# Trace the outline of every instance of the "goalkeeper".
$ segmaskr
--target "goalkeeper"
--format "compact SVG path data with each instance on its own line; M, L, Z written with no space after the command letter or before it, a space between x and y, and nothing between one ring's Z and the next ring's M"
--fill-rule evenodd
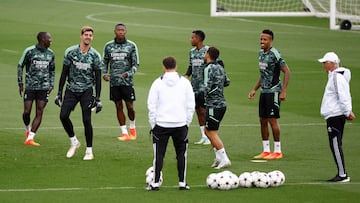
M71 145L66 155L67 159L74 156L76 150L80 147L80 143L75 135L73 125L70 119L70 115L79 101L82 109L82 117L87 145L86 152L83 160L91 160L94 158L92 150L93 138L93 130L91 120L91 109L96 107L96 113L98 113L102 108L100 100L101 84L101 70L102 64L100 54L95 49L90 46L93 39L93 28L85 25L81 30L80 36L81 40L80 45L75 45L66 49L63 64L62 72L59 83L59 90L55 102L57 105L61 106L60 117L61 122L71 141ZM67 83L64 97L62 102L62 92L66 79L67 77ZM96 98L93 97L93 87L95 83Z

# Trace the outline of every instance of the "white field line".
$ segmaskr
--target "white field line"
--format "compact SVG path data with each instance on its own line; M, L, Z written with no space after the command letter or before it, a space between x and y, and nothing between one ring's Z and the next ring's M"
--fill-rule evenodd
M1 51L15 54L19 53L19 52L15 50L5 49L1 49Z
M323 126L326 124L324 123L282 123L281 126L300 126L298 127L305 126ZM259 127L259 125L258 123L250 124L243 124L239 123L241 124L221 124L221 127ZM94 129L110 129L119 128L119 126L93 126ZM42 130L46 130L63 129L63 127L61 126L50 126L48 127L41 127ZM22 127L7 127L2 129L6 130L24 130L24 128ZM136 128L150 128L150 126L146 125L147 126L137 125ZM74 128L83 128L83 126L74 126ZM192 125L189 127L199 127L196 125ZM351 125L351 123L347 123L346 125Z
M145 8L137 7L126 6L124 5L112 4L96 2L89 2L73 0L57 0L59 1L69 3L83 4L99 6L114 8L120 8L129 9L133 11L131 12L145 12L170 13L179 15L198 16L205 16L206 18L206 15L190 13L173 11L156 9ZM285 23L281 23L265 22L265 23L274 25L278 25L290 27L294 27L311 29L324 30L328 30L328 28L320 28L315 26L311 26L297 25ZM176 29L187 30L193 28L185 28L169 26L152 25L146 24L131 23L127 23L127 24L135 26L158 28L160 28L169 29L167 28ZM244 18L222 17L221 18L221 19L234 21L239 21L257 23L264 23L264 21L258 20L253 20ZM117 23L117 21L111 21L100 19L98 19L94 16L106 14L104 13L100 13L94 14L96 13L85 16L87 19L92 20L96 22L115 23ZM227 31L232 32L235 30L233 29L229 30L226 30ZM226 31L224 29L223 28L222 31ZM245 32L247 31L243 31L241 32ZM111 13L113 12L108 12Z
M29 188L9 189L0 189L0 192L34 192L55 191L88 191L109 190L145 190L145 186L143 187L126 186L116 187L109 186L109 187L86 188L82 188L78 187L74 188ZM308 185L335 185L339 186L344 185L342 186L349 185L360 185L360 182L337 183L323 182L301 182L299 183L286 183L282 186L281 187L291 186ZM194 188L199 188L208 187L205 185L192 185L189 187ZM161 188L178 188L178 186L161 186Z

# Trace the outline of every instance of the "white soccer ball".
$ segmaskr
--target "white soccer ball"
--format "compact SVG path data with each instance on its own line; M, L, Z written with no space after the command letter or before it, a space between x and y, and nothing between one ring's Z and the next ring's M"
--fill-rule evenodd
M217 181L217 175L216 173L212 173L208 175L206 180L206 184L209 188L213 189L217 189L218 186Z
M237 175L236 174L232 174L229 176L231 187L231 189L235 189L239 187L239 179Z
M220 174L218 177L217 182L218 187L216 187L220 190L229 190L233 187L232 186L230 182L230 178L228 176Z
M145 180L147 185L152 184L150 183L154 183L155 179L155 172L153 168L153 166L149 167L146 171L145 176L146 174L146 180ZM162 170L160 173L159 186L161 186L163 182Z
M220 172L219 174L224 177L224 178L228 180L229 184L231 185L231 189L239 188L238 187L239 183L239 179L237 175L230 171L226 170L227 171Z
M281 185L281 181L282 181L280 176L279 173L278 173L274 171L270 172L269 171L268 175L270 179L270 186L273 187L277 187Z
M278 185L279 186L284 184L285 182L285 177L284 173L278 170L275 170L269 173L271 173L271 176L277 176L278 182L279 182Z
M249 188L253 186L253 182L254 182L252 174L249 172L244 172L240 174L238 180L239 178L239 186L242 187Z
M154 167L152 166L150 167L146 170L146 171L145 175L147 176L151 175L149 174L154 172Z
M268 173L260 172L259 173L258 172L254 178L254 183L255 187L260 188L266 188L270 186L270 179L267 174Z

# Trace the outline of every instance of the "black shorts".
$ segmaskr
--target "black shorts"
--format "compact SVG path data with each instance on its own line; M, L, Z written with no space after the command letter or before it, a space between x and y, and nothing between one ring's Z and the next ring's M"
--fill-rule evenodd
M135 95L135 91L133 87L134 86L113 86L115 87L110 87L110 100L115 101L113 102L122 100L127 101L135 101L136 99Z
M46 101L44 102L48 102L48 90L25 90L24 95L24 101L41 100Z
M196 93L195 96L195 108L197 109L201 107L204 108L206 108L205 102L205 98L204 93L200 92L202 93Z
M62 109L70 111L74 110L74 109L79 101L82 109L82 111L90 110L92 101L93 101L93 90L92 88L82 92L73 92L67 89L66 89L63 101L62 108L61 106Z
M279 92L274 92L276 93L262 93L260 94L259 107L259 117L262 118L280 118L280 107Z
M206 110L206 121L205 125L206 129L211 130L218 130L219 128L220 123L223 118L224 115L226 111L226 107L220 108L211 108L207 107Z

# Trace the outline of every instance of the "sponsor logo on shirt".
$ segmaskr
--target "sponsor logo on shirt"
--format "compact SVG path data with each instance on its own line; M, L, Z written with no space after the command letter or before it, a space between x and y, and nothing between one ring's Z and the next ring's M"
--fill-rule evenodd
M43 69L48 67L49 66L49 62L47 61L41 61L33 60L32 62L35 68L39 69Z
M74 61L73 63L77 69L84 70L86 70L92 67L91 66L89 63L85 63L77 62Z

